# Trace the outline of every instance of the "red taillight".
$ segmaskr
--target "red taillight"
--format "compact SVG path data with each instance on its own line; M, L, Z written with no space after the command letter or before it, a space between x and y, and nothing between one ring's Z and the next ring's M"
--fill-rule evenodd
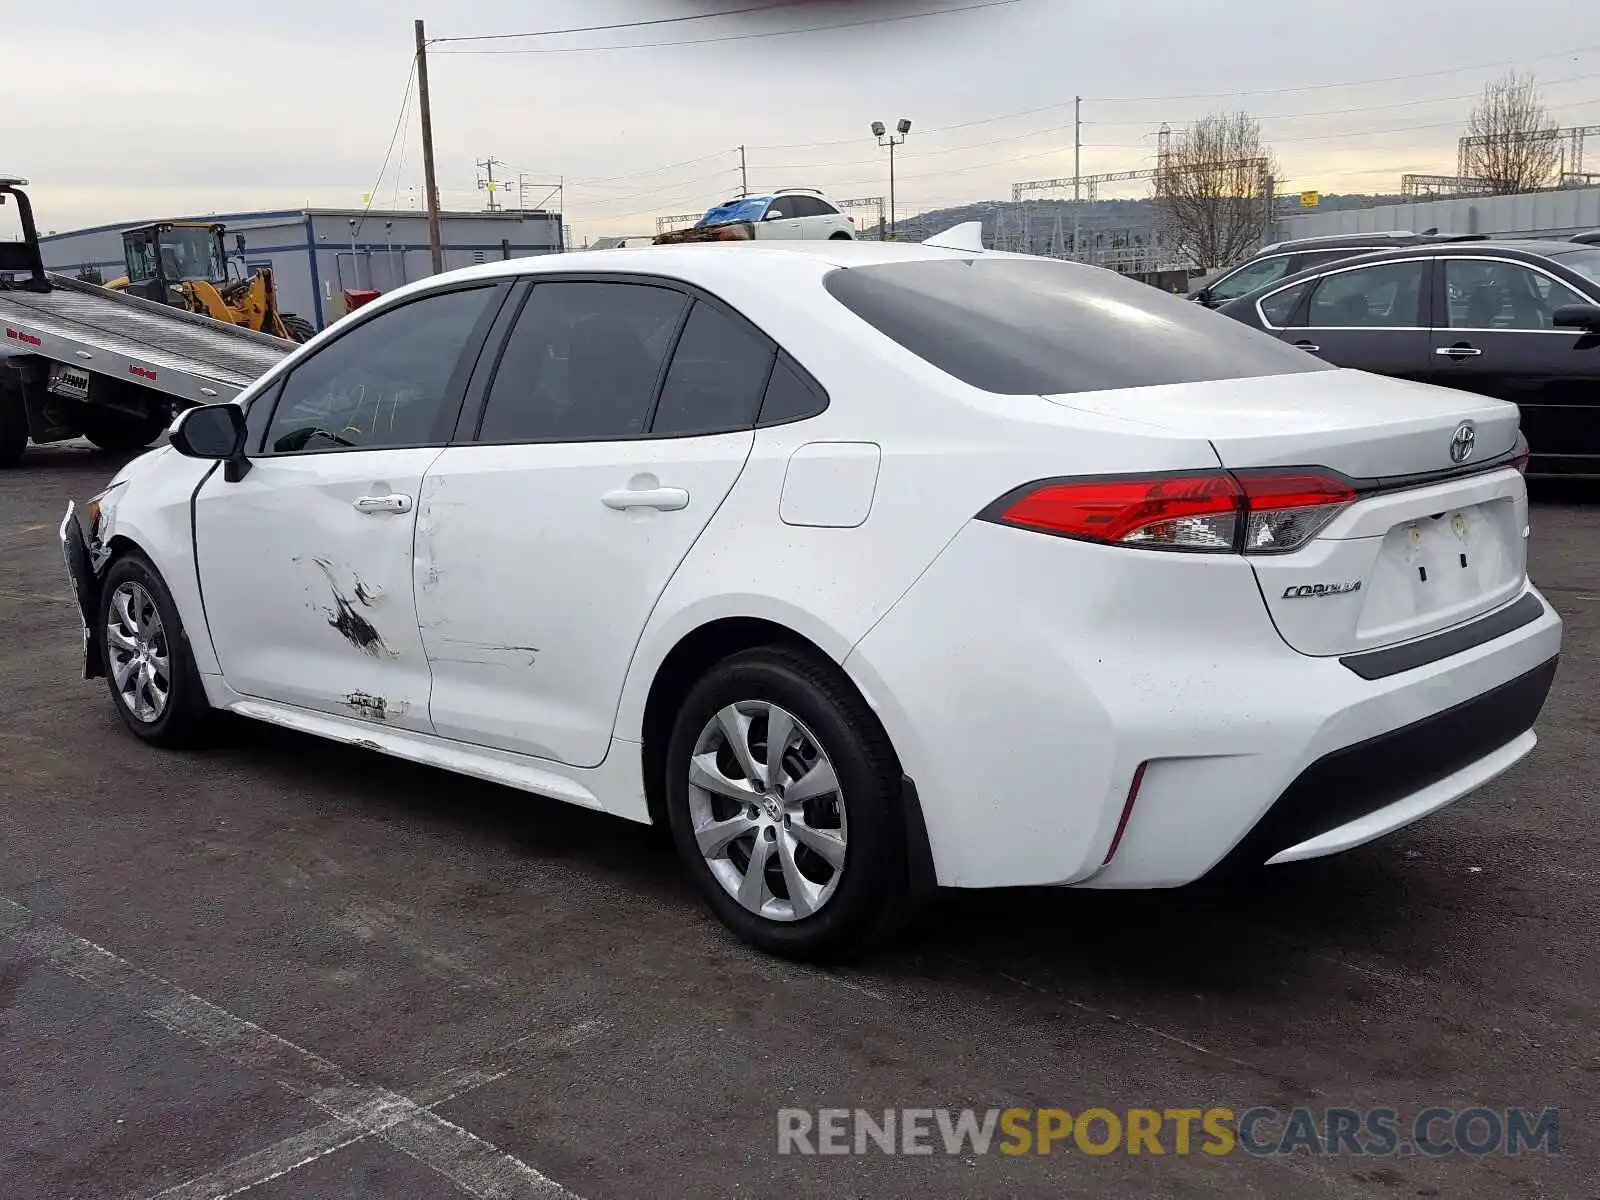
M1128 478L1044 484L1012 500L998 518L1004 522L1076 538L1109 543L1151 544L1164 540L1173 548L1231 550L1241 493L1231 476L1220 473L1155 480Z
M1045 481L1003 498L981 515L998 522L1083 540L1153 549L1207 552L1282 553L1304 544L1357 496L1354 487L1336 477L1315 471L1233 473L1221 471L1202 474Z

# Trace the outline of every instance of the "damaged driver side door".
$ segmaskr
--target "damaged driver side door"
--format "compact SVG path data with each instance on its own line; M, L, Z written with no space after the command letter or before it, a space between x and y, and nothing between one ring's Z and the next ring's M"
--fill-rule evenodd
M505 288L490 284L434 292L372 314L295 365L276 393L261 395L251 413L250 471L232 481L220 466L201 486L195 502L196 547L206 619L226 683L245 696L427 733L430 674L419 636L413 580L413 548L420 482L453 428L468 372Z

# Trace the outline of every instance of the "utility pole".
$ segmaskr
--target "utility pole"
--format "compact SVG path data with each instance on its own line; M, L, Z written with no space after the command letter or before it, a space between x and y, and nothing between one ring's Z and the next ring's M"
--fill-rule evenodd
M422 18L414 21L418 80L419 106L425 180L425 186L432 272L436 274L443 270L443 251L433 146L424 25Z
M748 186L748 178L747 174L745 146L741 144L738 148L740 156L741 186L741 198L747 197L749 193Z
M1077 260L1079 253L1079 240L1081 201L1081 96L1075 96L1074 111L1074 196L1072 250L1072 257Z
M480 190L487 190L488 196L487 211L498 211L499 206L496 199L497 184L493 172L496 165L505 166L503 162L490 155L484 160L476 161L475 166L482 168L486 171L487 178L479 178L477 182Z

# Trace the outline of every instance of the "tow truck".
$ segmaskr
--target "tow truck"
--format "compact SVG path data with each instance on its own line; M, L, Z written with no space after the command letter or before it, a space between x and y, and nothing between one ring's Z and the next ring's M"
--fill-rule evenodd
M14 201L21 225L21 241L0 241L0 468L17 464L30 439L37 444L83 437L105 450L132 451L150 445L183 407L229 400L297 347L270 335L45 270L26 179L0 174L0 205Z

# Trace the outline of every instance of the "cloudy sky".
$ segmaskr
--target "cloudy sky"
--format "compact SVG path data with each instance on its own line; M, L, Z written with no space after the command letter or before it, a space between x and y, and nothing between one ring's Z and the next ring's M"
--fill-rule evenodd
M1072 173L1072 96L1083 95L1083 172L1130 170L1151 165L1156 130L1224 107L1257 114L1282 166L1281 190L1395 191L1402 171L1453 172L1455 138L1482 84L1512 66L1537 73L1551 114L1563 125L1600 122L1600 29L1583 0L1522 0L1513 9L1485 0L1353 0L1310 8L1275 0L1117 5L1079 0L811 0L778 10L542 38L437 42L429 52L439 183L448 208L480 208L475 159L499 158L498 175L525 174L530 204L563 178L567 219L579 237L653 230L656 215L700 210L739 189L738 146L744 145L751 189L818 185L843 198L885 193L888 167L867 126L910 117L914 129L897 158L900 213L1008 194L1011 183ZM679 17L757 6L758 0L425 0L401 7L383 0L156 0L60 0L28 5L28 21L0 24L1 171L29 176L42 225L52 230L156 216L295 206L359 206L384 169L376 203L406 209L421 198L420 140L414 95L388 158L413 60L412 17L424 17L430 38L447 39ZM1137 182L1101 195L1146 195ZM1600 170L1600 136L1589 153Z

